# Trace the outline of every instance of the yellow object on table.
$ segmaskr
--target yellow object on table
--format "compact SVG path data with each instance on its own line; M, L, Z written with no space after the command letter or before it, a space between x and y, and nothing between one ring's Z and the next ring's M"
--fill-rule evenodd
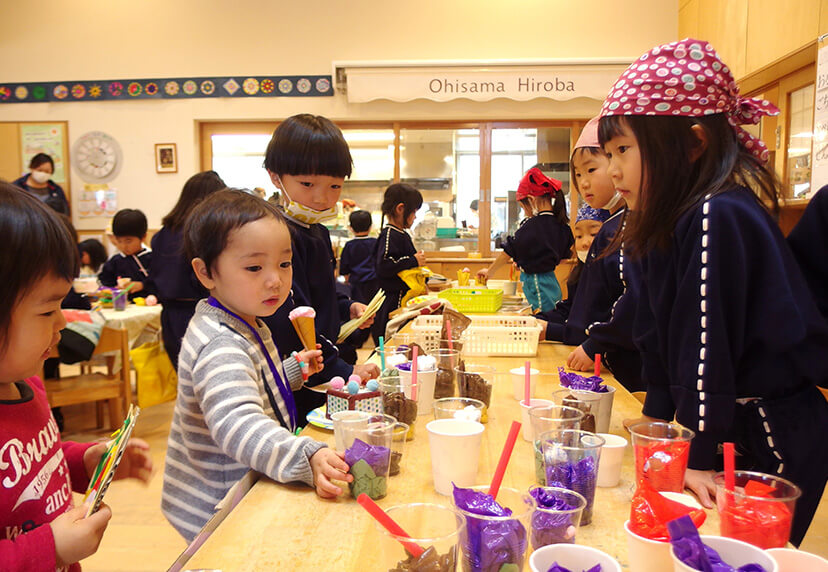
M425 295L428 291L426 280L433 273L426 267L416 267L398 272L399 278L410 288L401 300L400 307L405 307L408 301L418 296Z
M350 498L346 486L343 495L333 501L322 500L307 486L277 484L262 477L190 560L186 567L252 571L287 570L370 571L379 570L382 556L377 549L379 537L373 519ZM577 544L592 546L613 556L623 564L627 564L627 542L623 525L629 516L634 484L633 448L627 447L624 457L620 484L613 488L596 488L593 523L578 529ZM483 435L477 482L489 484L512 421L521 419L520 408L508 378L509 369L524 365L525 358L492 357L474 357L476 363L492 365L505 374L494 386L488 422ZM401 464L401 474L390 479L387 496L377 503L384 508L406 503L429 502L450 506L450 498L436 494L433 486L426 423L434 418L430 414L417 419L414 439L408 442ZM526 490L535 484L532 444L519 438L501 486ZM627 437L621 421L641 415L641 404L607 372L602 378L616 389L610 432ZM543 342L531 365L544 373L554 373L565 361L573 347ZM333 433L308 425L301 434L333 445ZM540 376L535 397L548 398L557 387L547 376ZM719 519L715 510L707 510L707 519L700 534L718 534ZM275 542L273 538L293 540Z
M458 286L468 286L470 277L470 271L463 269L457 271Z

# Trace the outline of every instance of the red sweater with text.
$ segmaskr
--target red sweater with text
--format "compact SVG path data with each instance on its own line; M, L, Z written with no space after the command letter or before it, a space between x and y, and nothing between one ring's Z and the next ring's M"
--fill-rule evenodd
M72 491L85 492L89 480L83 464L83 454L93 443L61 442L58 427L51 413L43 383L37 376L16 384L22 397L14 401L0 401L0 531L0 570L7 572L25 571L29 572L52 571L56 569L55 547L51 527L45 525L73 507ZM80 571L80 565L76 563L61 570Z

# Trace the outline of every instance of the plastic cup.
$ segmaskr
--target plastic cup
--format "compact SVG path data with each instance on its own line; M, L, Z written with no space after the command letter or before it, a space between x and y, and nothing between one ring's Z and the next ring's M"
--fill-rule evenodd
M459 367L455 369L459 396L476 399L484 403L484 407L481 420L482 424L488 422L488 409L491 403L492 389L496 374L495 368L491 366L471 363L465 363L463 370Z
M460 353L457 349L444 349L440 348L429 352L428 354L435 358L437 365L437 372L434 390L434 400L438 399L454 397L456 393L456 384L455 380L456 376L455 369L459 365Z
M586 505L586 499L578 493L559 487L537 487L543 489L547 495L573 508L546 508L536 503L531 519L531 542L534 549L551 544L564 543L574 543L576 533L582 517L582 512Z
M443 495L452 495L452 482L458 486L465 487L471 486L477 479L477 474L480 448L484 426L479 422L455 419L440 419L429 422L426 426L428 432L433 479L436 492Z
M599 394L591 391L564 389L555 390L552 394L553 400L556 404L576 408L584 413L584 417L581 422L581 430L592 432L597 432L597 421L600 414L600 406L601 398Z
M525 400L525 367L518 367L510 370L510 374L513 384L514 398L520 401ZM538 378L540 371L534 368L530 368L530 398L534 397Z
M628 442L625 438L616 435L604 433L597 434L604 439L605 443L602 449L597 479L597 487L613 487L617 486L620 480L622 462Z
M532 427L532 423L528 412L534 408L543 408L553 406L555 405L552 401L544 399L536 399L532 398L527 404L522 398L519 404L521 409L522 431L522 435L524 440L531 442L534 440L534 433Z
M392 416L398 421L408 425L407 441L414 438L414 428L417 417L418 407L417 402L411 398L411 388L410 383L406 388L399 377L382 377L378 379L379 388L382 394L384 414Z
M735 539L716 536L701 535L700 539L703 543L718 552L723 561L731 566L734 570L744 565L753 563L758 564L767 572L779 572L779 567L774 557L752 545ZM685 564L676 557L671 546L667 543L670 548L670 555L674 572L698 572L696 569ZM813 572L812 568L798 568L802 572Z
M584 415L581 411L570 407L554 405L530 408L528 412L532 434L536 483L546 485L546 479L543 462L543 456L540 439L540 435L551 430L579 429Z
M375 521L381 545L382 563L378 568L384 570L455 570L457 560L458 544L461 533L464 529L464 525L452 508L435 504L419 503L392 506L385 511L410 537L402 537L392 534ZM415 543L426 550L419 560L414 560L401 543L402 541ZM434 556L441 566L427 564Z
M433 404L434 416L435 419L461 419L479 422L482 416L482 412L485 406L481 401L469 398L455 397L436 399Z
M534 500L528 493L505 487L500 487L497 497L497 503L512 511L512 515L503 517L479 515L454 506L460 516L465 522L466 526L460 539L462 570L502 570L504 565L513 564L516 570L523 569L529 542L530 518L535 505ZM494 550L485 546L486 542L481 542L481 537L491 539L497 536L501 537ZM490 485L480 485L468 488L487 493ZM481 567L481 563L488 563L492 566Z
M779 572L800 572L804 571L813 572L828 572L828 560L813 554L794 549L780 548L775 548L764 551L769 555L777 562L778 566Z
M624 524L628 547L628 561L630 569L639 572L662 572L671 570L673 566L672 558L670 552L671 544L667 541L653 540L637 534L630 529L630 522L628 519ZM686 494L669 492L660 493L671 500L696 508L702 508L695 498Z
M409 364L398 365L400 380L407 389L406 397L412 398L416 397L419 415L425 415L431 413L434 399L434 392L437 374L437 369L422 371L418 370L417 377L417 390L415 395L411 392L412 372L402 368Z
M579 493L586 499L587 503L583 511L581 525L591 524L598 468L600 459L601 449L605 441L593 433L576 430L564 430L562 431L548 431L540 436L543 458L544 474L546 478L546 485L565 488Z
M695 435L693 431L675 423L659 422L644 422L629 427L634 450L636 483L646 480L655 490L662 491L682 492L684 488L684 478L689 455L690 441Z
M113 309L117 311L125 311L128 301L128 294L121 290L117 288L111 288L112 296Z
M384 356L386 370L380 373L383 377L393 372L396 376L396 366L400 364L408 361L407 353L409 348L405 345L401 346L395 345L385 345L382 351L377 348L376 351Z
M368 418L365 426L354 424L344 425L345 459L350 468L349 473L354 476L354 481L348 484L351 495L356 499L360 494L364 493L374 500L386 497L391 458L391 450L394 428L398 421L391 416L382 414L373 414ZM362 454L365 444L372 448L368 454Z
M602 572L621 572L621 567L618 561L606 553L591 547L571 544L553 544L535 550L531 555L529 560L530 570L534 572L546 572L556 563L571 570L588 570L600 564Z
M345 451L345 426L352 426L362 428L366 427L371 414L363 411L348 410L334 413L331 417L333 424L335 443L335 450L340 453Z
M720 535L744 541L763 549L785 547L789 539L796 501L801 495L801 490L793 483L780 477L761 473L746 471L734 471L735 487L733 491L727 491L724 485L724 473L718 473L713 477L717 487L717 509L720 519ZM766 497L753 493L745 487L752 487L750 481L772 488Z
M409 426L405 423L397 422L394 426L392 432L391 451L389 476L395 476L401 472L401 465L405 448Z

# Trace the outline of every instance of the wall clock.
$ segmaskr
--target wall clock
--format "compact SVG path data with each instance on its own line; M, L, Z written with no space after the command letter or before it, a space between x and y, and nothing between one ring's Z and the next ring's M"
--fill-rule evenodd
M80 136L74 143L72 147L72 163L84 181L92 183L105 183L114 179L120 170L122 163L122 152L119 144L112 136L100 131L93 131Z

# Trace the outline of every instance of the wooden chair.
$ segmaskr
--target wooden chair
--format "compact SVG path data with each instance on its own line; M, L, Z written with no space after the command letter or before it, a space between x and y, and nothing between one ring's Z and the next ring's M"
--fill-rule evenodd
M107 373L92 373L91 367L82 367L80 375L64 377L58 380L43 380L51 407L57 407L97 401L97 427L103 426L103 402L107 403L109 415L109 425L112 430L117 429L123 421L128 406L132 401L132 392L130 380L130 362L127 330L104 327L92 356L117 352L122 360L119 372L114 371L116 355L105 355Z

